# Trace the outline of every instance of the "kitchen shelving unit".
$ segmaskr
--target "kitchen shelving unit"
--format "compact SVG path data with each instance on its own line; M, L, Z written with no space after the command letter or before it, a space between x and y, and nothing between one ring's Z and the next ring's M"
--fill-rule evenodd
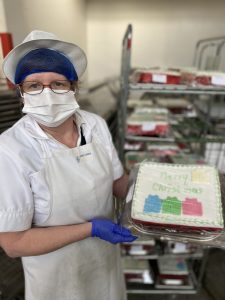
M201 286L202 279L204 274L205 266L207 262L208 254L209 250L197 248L196 252L188 253L182 253L176 254L170 253L166 253L166 242L160 242L162 248L156 247L155 253L148 254L144 255L130 255L123 250L122 251L122 259L129 257L136 261L140 260L144 260L148 261L151 275L153 280L152 284L146 283L148 282L143 283L127 282L127 294L168 294L172 295L181 294L187 295L188 294L196 294L200 290ZM163 256L167 259L172 259L176 257L182 258L187 262L189 273L190 278L192 286L187 288L183 287L175 286L170 287L161 289L157 287L156 281L159 271L157 265L157 260ZM132 246L139 245L148 245L148 242L139 242L137 241L132 244ZM155 242L158 243L158 241Z
M201 151L205 151L207 143L216 143L223 145L225 139L218 134L212 135L211 121L210 110L216 97L224 102L225 88L208 86L200 87L193 87L185 85L155 84L130 83L130 75L132 70L131 65L132 28L131 24L128 26L123 39L122 46L121 76L120 79L120 94L118 102L118 150L121 161L125 164L125 152L124 147L126 141L139 142L169 142L195 143L199 144ZM201 136L193 137L178 137L174 136L164 137L138 136L126 134L126 122L128 115L128 111L127 102L131 91L137 91L149 93L151 95L185 95L188 99L193 104L197 111L200 119L204 122L204 129ZM198 292L200 288L207 260L209 250L202 248L201 255L197 254L185 254L185 258L188 260L194 285L193 289L176 289L172 288L164 289L158 289L153 285L127 284L127 293L146 294L193 294ZM207 48L214 47L216 56L213 62L215 68L221 60L222 47L225 45L225 37L218 37L202 40L197 43L195 53L194 64L203 68L204 56L206 52ZM133 259L145 259L150 261L156 261L161 254L133 256ZM206 110L204 114L201 110L201 108L195 104L201 101L200 97L206 97Z
M22 117L21 104L17 91L14 89L3 89L5 90L0 90L0 133L1 133L12 126L12 125Z
M184 140L189 143L196 142L203 144L207 142L214 142L223 143L225 139L218 135L212 137L214 138L207 137L207 133L210 126L210 112L215 96L224 99L225 93L225 88L208 86L194 87L185 85L159 84L146 84L138 83L136 84L130 83L129 78L131 70L131 56L132 34L132 25L128 25L126 32L123 39L122 48L121 76L120 79L120 94L118 104L118 149L120 158L124 163L124 145L126 140L133 141L153 142L157 141L164 142L168 142L179 141L179 139L174 137L164 138L147 137L141 136L126 135L127 104L130 91L140 91L155 95L185 95L195 106L199 114L199 118L204 119L205 127L204 133L197 140L189 137ZM205 39L197 43L195 58L195 62L199 65L199 60L202 61L204 52L201 47L206 47L207 44L211 45L212 41L216 40L217 50L219 47L219 60L221 60L221 49L225 42L225 37L220 37L213 39ZM208 97L206 104L206 112L202 112L200 107L196 103L200 101L199 96L203 96ZM182 137L181 139L182 143L184 141Z

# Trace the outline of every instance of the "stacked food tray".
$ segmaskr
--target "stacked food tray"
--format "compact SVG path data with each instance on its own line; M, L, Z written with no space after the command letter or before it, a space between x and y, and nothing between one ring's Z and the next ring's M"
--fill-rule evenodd
M0 91L0 133L1 133L12 126L12 125L22 117L21 104L19 97L16 91L14 90L3 90L5 91Z
M180 142L183 133L189 137L199 137L204 128L200 121L195 122L198 118L195 108L187 97L181 97L174 95L167 95L163 96L157 95L153 97L149 92L143 92L136 95L132 91L131 96L127 101L128 109L128 114L126 120L126 130L124 148L125 153L124 155L125 167L129 172L135 164L144 161L175 163L176 156L181 157L188 160L184 163L196 162L203 163L204 158L197 155L195 160L193 149L191 149L187 143ZM134 77L137 79L137 70L136 72ZM182 152L184 152L183 157Z
M225 73L218 71L202 71L195 68L174 68L157 67L153 68L147 68L135 69L131 75L131 83L151 84L155 84L178 85L183 85L195 87L202 87L206 86L217 87L225 87Z
M168 136L169 134L169 128L168 109L152 108L142 107L144 108L136 108L132 114L128 117L127 122L127 134L133 135L150 136Z
M177 256L175 257L165 255L160 257L159 257L157 261L158 267L158 273L157 275L155 287L159 289L194 289L194 285L193 281L191 277L191 274L185 259L182 257Z
M129 243L125 243L121 245L122 260L125 279L128 293L147 293L151 292L160 293L160 290L167 291L171 290L174 292L187 290L191 293L193 293L195 288L196 280L195 274L193 272L193 266L190 262L189 258L191 257L197 260L202 259L203 255L203 251L195 245L184 243L169 242L168 243L157 240L150 239L147 241L138 241L138 240L131 244Z
M127 283L149 284L153 284L155 282L154 281L148 260L144 259L133 260L135 259L129 257L125 257L124 259L123 257L123 267L124 271L125 279Z

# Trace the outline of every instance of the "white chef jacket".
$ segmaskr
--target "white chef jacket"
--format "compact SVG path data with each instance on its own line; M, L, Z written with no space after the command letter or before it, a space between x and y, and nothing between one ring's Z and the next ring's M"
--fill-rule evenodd
M52 138L44 132L32 117L26 115L0 136L0 228L0 232L19 231L27 230L32 227L32 223L41 223L48 219L50 212L50 193L45 176L43 165L43 150L38 140L43 139L47 140L48 151L66 146ZM123 175L123 168L119 159L106 123L100 116L81 110L76 111L75 118L78 129L81 125L87 143L91 143L93 133L97 134L102 145L106 150L112 163L113 175L114 181Z

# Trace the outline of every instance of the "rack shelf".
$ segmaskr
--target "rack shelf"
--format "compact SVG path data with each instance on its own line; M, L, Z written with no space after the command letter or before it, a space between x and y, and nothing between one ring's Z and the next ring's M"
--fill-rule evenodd
M124 257L130 257L130 258L138 260L138 259L141 260L145 259L146 260L154 260L158 258L160 256L157 254L153 255L121 255Z
M162 84L144 84L138 83L140 84L129 84L129 89L134 91L135 90L140 90L153 93L162 94L173 94L198 95L224 95L225 93L225 89L223 88L209 86L201 87L194 87L183 85Z
M185 295L190 294L197 294L197 290L195 288L193 289L162 289L164 290L157 289L154 287L146 287L145 289L141 288L140 289L136 288L137 289L128 286L127 290L127 294L181 294Z
M177 257L175 256L179 255L179 257L186 259L201 259L203 258L203 254L202 252L200 253L194 253L188 254L190 253L184 254L165 254L166 256ZM121 255L124 257L129 257L135 259L140 259L153 260L157 259L162 255L156 254L152 254L154 255Z
M210 127L209 111L212 104L212 98L215 96L220 97L225 95L225 87L201 86L194 86L180 85L164 84L130 83L131 59L132 31L132 26L129 25L124 36L122 46L121 78L120 79L120 95L118 103L118 148L121 161L125 162L125 153L124 148L125 142L146 142L172 143L176 142L183 143L198 143L201 147L207 143L224 143L225 139L221 135L209 137L210 132L207 131ZM201 115L202 121L204 121L205 127L202 131L202 135L191 136L189 133L188 136L177 135L172 133L166 137L162 137L142 136L126 134L126 123L128 112L127 101L128 103L129 93L135 91L145 92L154 95L160 94L165 95L184 95L192 99L191 104L195 100L201 101L200 96L206 95L206 115ZM173 257L179 256L186 260L196 268L190 268L190 276L193 282L193 285L187 287L183 286L179 288L171 287L164 287L160 289L153 284L149 284L127 283L127 294L196 294L200 287L208 255L208 250L202 249L203 250L195 253L173 254L168 254ZM156 251L156 253L146 253L146 255L129 255L127 251L123 256L131 258L135 260L149 260L150 262L157 261L161 255L168 255L166 252L162 253ZM194 61L198 61L196 57Z
M136 141L153 142L173 142L176 140L172 137L170 138L168 137L162 138L158 137L154 137L140 136L130 135L126 135L126 140L132 141Z

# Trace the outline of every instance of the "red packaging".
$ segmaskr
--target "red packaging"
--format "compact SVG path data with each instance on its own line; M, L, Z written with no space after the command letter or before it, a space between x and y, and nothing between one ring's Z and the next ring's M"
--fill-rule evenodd
M146 83L171 84L177 85L181 83L181 77L179 73L175 72L154 72L148 71L150 72L145 71L144 72L140 72L138 78L138 83Z
M6 55L13 49L12 35L9 33L0 33L0 63ZM14 88L13 84L9 81L5 79L4 85L6 81L7 82L8 88L12 89L13 88Z
M151 83L152 81L152 75L151 73L143 72L141 73L140 73L138 82L141 83Z
M0 33L1 46L2 50L3 57L5 57L13 48L13 46L12 37L10 33Z
M201 75L199 76L197 76L195 80L197 84L206 85L211 85L211 76Z

